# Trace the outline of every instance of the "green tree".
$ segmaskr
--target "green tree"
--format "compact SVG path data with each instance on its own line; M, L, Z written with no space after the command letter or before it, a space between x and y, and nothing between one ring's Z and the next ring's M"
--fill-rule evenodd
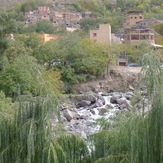
M26 47L29 48L34 51L36 47L42 44L42 41L38 33L32 33L28 34L21 34L15 35L15 40L21 43Z
M14 114L17 108L16 103L13 103L11 98L9 98L5 97L5 95L1 90L0 95L0 119L7 118L9 119L14 117Z
M107 66L107 65L111 60L109 57L109 53L108 49L104 46L100 44L91 41L86 37L84 35L80 35L80 33L70 33L65 36L51 42L46 43L40 46L35 50L34 55L38 60L40 63L44 64L48 64L48 69L54 67L58 69L61 73L61 79L64 81L66 88L71 88L71 85L76 84L83 81L101 76L107 71L105 71Z
M24 3L19 6L16 7L19 8L21 12L25 13L25 12L34 10L35 9L36 9L38 4L37 3L35 0L32 0L28 1Z
M7 62L7 59L5 55L4 56L4 52L11 44L11 40L6 36L9 34L16 31L16 21L10 18L8 14L6 13L0 13L0 70L2 70L4 66Z
M161 24L154 25L153 27L157 33L160 33L158 34L163 35L163 23L159 23Z
M55 163L75 162L79 163L80 162L86 162L89 158L89 153L88 148L85 142L79 136L71 134L66 134L64 133L60 134L53 131L51 123L52 117L54 120L55 112L53 112L57 110L57 103L53 98L53 102L48 100L48 97L43 99L38 99L31 103L26 104L22 103L21 104L13 119L9 119L5 118L0 119L0 162L3 163L23 162L41 162L52 163L57 162Z
M25 28L25 32L28 33L35 32L39 33L43 33L54 34L58 32L56 27L52 26L54 25L49 21L45 20L42 20L37 23L29 26L30 27Z
M62 55L64 54L59 54L61 53L59 52L63 50L58 48L60 48L58 41L50 41L48 42L47 42L39 46L38 45L34 51L34 55L41 64L46 64L44 63L48 64L49 68L50 68L50 67L53 62L57 62L58 61L62 58L64 57Z
M58 92L61 91L62 87L62 83L59 78L60 78L59 73L54 71L52 72L44 70L44 68L37 64L37 60L33 57L28 55L20 55L14 59L11 64L7 65L0 75L0 90L3 90L6 95L12 97L16 97L23 94L27 94L35 96L40 95L54 94L54 92Z

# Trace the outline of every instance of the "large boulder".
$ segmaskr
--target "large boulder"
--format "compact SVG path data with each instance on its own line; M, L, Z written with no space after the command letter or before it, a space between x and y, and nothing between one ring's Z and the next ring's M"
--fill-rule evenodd
M70 122L71 120L77 118L77 114L74 112L67 109L64 111L64 116L67 120L68 121Z
M122 99L118 99L117 101L120 106L120 109L128 109L132 107L131 104L131 102L125 98L120 98Z
M122 96L122 94L120 93L115 92L117 93L113 93L113 95L110 99L110 103L114 104L118 104L117 100L121 98Z
M99 115L104 115L107 111L108 113L108 109L104 108L101 108L99 111Z
M120 105L126 102L127 99L124 97L117 99L117 103Z
M118 104L117 99L119 99L115 96L112 96L110 99L110 103L114 104Z
M96 109L96 107L100 107L104 105L104 104L103 100L99 99L98 98L94 106Z
M114 109L114 106L111 104L107 104L106 107L108 109Z
M102 104L105 105L105 101L104 97L99 95L98 97L97 95L97 99L101 100Z
M75 94L70 96L70 99L77 103L81 102L83 100L88 101L92 102L90 103L92 104L96 102L97 95L92 92L91 93L83 94Z
M81 100L83 101L81 101L77 104L77 108L81 107L85 107L90 106L91 102L92 101Z

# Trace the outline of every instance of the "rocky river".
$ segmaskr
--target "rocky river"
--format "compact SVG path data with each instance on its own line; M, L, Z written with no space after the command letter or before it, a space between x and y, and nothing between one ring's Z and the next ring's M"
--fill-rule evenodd
M96 93L91 92L84 94L71 95L70 98L69 96L70 101L69 103L65 103L60 106L60 121L62 124L65 131L76 133L82 137L82 138L87 139L88 136L100 130L100 126L97 122L101 119L105 119L108 121L112 121L117 112L126 111L130 111L133 107L138 110L142 109L145 103L146 106L148 102L148 101L146 97L146 92L145 90L141 90L138 96L134 89L132 88L125 92L116 92L104 93L100 92Z

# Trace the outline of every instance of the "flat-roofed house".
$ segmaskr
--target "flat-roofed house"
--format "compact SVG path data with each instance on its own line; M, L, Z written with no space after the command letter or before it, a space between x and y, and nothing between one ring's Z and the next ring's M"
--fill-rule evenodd
M94 30L90 30L90 39L96 41L100 43L109 44L111 44L111 28L110 24L100 24L99 27L99 29Z
M144 20L144 16L142 12L138 11L131 11L127 12L127 13L125 17L125 20L123 26L125 29L128 28L134 27L137 23L138 22L142 20Z
M56 35L52 34L44 34L46 33L42 34L39 35L41 39L44 43L50 41L54 40L58 37Z

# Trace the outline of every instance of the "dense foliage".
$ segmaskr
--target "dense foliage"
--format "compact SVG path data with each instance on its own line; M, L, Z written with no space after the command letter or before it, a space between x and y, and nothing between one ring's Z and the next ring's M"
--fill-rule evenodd
M108 63L112 61L109 57L109 51L107 50L107 46L104 46L100 44L90 41L89 39L84 36L79 36L81 35L77 33L71 34L71 33L63 37L51 42L48 42L40 46L34 51L34 55L41 64L46 64L48 69L53 68L54 68L60 71L61 75L61 79L65 82L65 88L67 91L71 88L72 84L76 84L80 82L86 81L91 79L96 78L105 74Z
M65 133L59 128L52 131L51 124L51 118L55 117L54 111L57 107L57 101L51 101L48 97L43 99L39 98L35 99L35 102L21 103L19 107L14 111L15 115L12 119L4 109L1 109L0 115L7 114L0 119L0 135L1 139L0 148L0 159L2 163L23 162L46 162L50 163L57 162L67 162L100 163L109 162L113 163L117 162L134 163L155 163L163 161L162 152L162 140L163 136L162 129L163 116L162 99L163 95L161 90L162 84L163 72L158 59L151 54L145 54L143 60L145 68L144 75L142 82L147 86L149 105L141 111L132 110L129 112L122 112L117 115L112 123L106 122L102 127L101 131L91 136L86 142L77 136L69 133ZM13 108L14 106L9 98L8 100L1 92L2 98L0 102L1 108Z
M5 163L11 163L15 162L20 163L55 163L119 163L159 163L163 162L163 90L163 70L160 65L160 59L156 56L161 56L157 50L152 51L152 48L145 44L139 47L130 47L122 44L109 46L100 44L89 40L85 34L79 31L67 34L52 41L45 43L41 42L38 34L30 32L36 32L40 33L44 32L55 33L55 29L45 21L38 23L28 28L21 26L17 21L22 20L24 11L35 8L36 0L31 2L18 5L16 9L10 10L8 15L6 12L0 13L0 162ZM59 105L61 93L63 93L63 86L65 91L70 92L73 85L82 82L101 77L107 72L109 63L114 63L122 50L127 52L129 61L136 62L140 62L144 65L142 73L142 79L139 84L147 89L148 105L140 110L135 110L134 105L130 111L118 113L111 123L106 120L101 126L101 130L97 133L90 136L87 141L74 134L65 133L60 125L59 116ZM79 0L71 4L75 9L82 12L88 10L92 10L94 17L101 17L93 20L89 19L82 20L81 24L84 31L88 32L89 29L97 27L99 23L111 23L115 31L122 25L123 12L130 8L141 9L151 18L151 11L158 15L162 12L162 0L138 0L134 1L130 0L117 0L117 5L112 5L107 1L95 1L97 0L83 1ZM162 34L162 24L154 27L158 33ZM11 39L10 33L14 33L15 37ZM157 37L158 41L162 41L162 37ZM156 8L151 5L161 5Z

